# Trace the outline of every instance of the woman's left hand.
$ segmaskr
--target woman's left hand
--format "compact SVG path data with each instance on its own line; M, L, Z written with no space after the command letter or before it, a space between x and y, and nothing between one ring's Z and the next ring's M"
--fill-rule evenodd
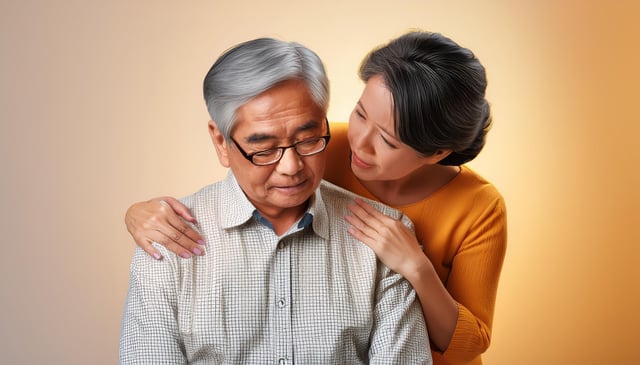
M355 203L349 205L350 214L344 217L350 225L349 233L372 249L376 254L379 260L392 270L405 277L420 267L422 261L428 260L416 238L414 233L398 220L386 216L361 199L356 198Z

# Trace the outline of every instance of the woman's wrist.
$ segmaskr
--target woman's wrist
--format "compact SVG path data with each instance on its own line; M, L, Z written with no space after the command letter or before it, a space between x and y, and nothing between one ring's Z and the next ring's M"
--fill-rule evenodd
M431 275L435 274L435 270L431 262L426 255L422 254L416 256L411 260L407 263L405 273L401 273L414 287L422 281L427 277Z

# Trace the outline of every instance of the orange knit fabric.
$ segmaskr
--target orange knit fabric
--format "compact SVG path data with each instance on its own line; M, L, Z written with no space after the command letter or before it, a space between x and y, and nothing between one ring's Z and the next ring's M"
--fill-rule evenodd
M505 201L495 187L466 166L462 166L461 171L452 181L422 201L407 205L393 207L404 212L415 223L416 235L448 291L458 303L459 315L455 331L448 348L444 353L433 352L434 365L473 365L482 364L480 355L489 347L498 281L505 254L507 237ZM331 140L327 150L328 161L324 179L366 197L378 200L361 185L351 171L350 166L346 123L331 123Z

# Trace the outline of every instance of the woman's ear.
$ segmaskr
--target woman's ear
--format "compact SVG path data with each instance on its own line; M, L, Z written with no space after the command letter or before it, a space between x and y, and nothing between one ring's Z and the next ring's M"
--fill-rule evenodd
M430 163L435 164L439 163L442 160L448 156L453 152L451 149L440 149L442 150L438 150L430 156L426 157L429 161Z
M229 159L228 148L229 146L226 140L212 119L208 124L208 128L211 139L214 146L220 163L225 167L229 168Z

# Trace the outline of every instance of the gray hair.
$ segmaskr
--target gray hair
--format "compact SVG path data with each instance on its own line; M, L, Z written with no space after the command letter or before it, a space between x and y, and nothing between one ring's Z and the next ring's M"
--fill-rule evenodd
M205 77L203 85L204 97L210 117L216 124L225 138L230 138L231 132L236 121L236 110L255 97L282 82L289 80L304 80L315 103L326 113L329 101L329 82L322 62L317 54L301 44L294 42L287 42L271 38L259 38L238 44L223 53L213 65Z

